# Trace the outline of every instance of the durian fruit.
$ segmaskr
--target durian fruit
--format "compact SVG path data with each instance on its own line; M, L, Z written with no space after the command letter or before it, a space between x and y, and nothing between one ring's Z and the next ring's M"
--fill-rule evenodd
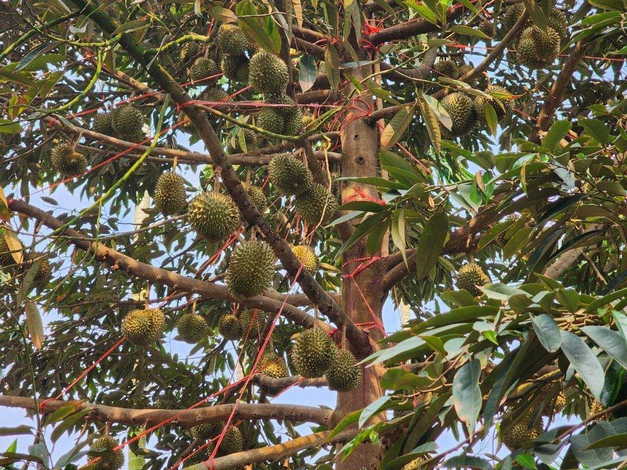
M195 230L210 241L215 242L221 241L239 227L240 223L239 212L236 205L230 197L217 192L204 192L196 196L189 205L187 217L190 223Z
M439 76L444 76L449 77L454 79L458 77L459 73L457 64L453 61L449 59L444 60L440 60L434 64L434 68L438 75Z
M519 63L533 69L543 68L551 65L558 55L560 48L560 36L552 27L542 28L535 26L530 26L523 31L518 42L516 52L516 58Z
M200 47L198 42L190 41L189 42L185 42L182 46L179 51L179 57L182 62L186 62L197 55L200 51Z
M507 446L511 450L521 449L530 447L535 439L537 439L542 433L542 423L541 419L534 418L532 413L527 412L523 415L515 419L511 417L504 418L501 431L501 442Z
M97 113L94 117L93 124L92 126L94 131L109 136L113 135L112 118L112 113L108 112L103 113Z
M489 277L485 274L481 267L475 263L467 263L458 270L457 277L457 288L466 290L475 296L480 296L483 292L477 287L488 284L490 281Z
M224 75L231 80L239 82L246 82L249 74L249 65L246 56L240 55L228 55L226 54L222 56L220 67Z
M240 319L236 316L232 314L227 314L222 316L219 320L218 327L219 332L225 339L232 340L239 340L242 336L243 328Z
M51 166L57 171L63 175L67 176L71 176L83 173L87 166L87 160L84 155L76 151L73 145L69 143L60 143L53 147L50 154Z
M422 470L423 468L423 463L427 461L430 458L427 456L421 456L409 462L402 467L401 470Z
M248 196L251 201L256 207L259 212L263 212L268 206L268 202L262 188L248 183L243 183L244 188Z
M137 309L129 312L122 321L122 332L133 345L146 346L157 341L161 338L165 324L165 318L163 312L159 309Z
M248 76L249 85L256 91L262 93L279 95L285 92L289 79L288 68L284 61L277 56L264 50L261 50L254 54L249 63L249 78Z
M271 161L268 166L270 182L286 194L298 196L310 190L313 185L313 176L305 164L300 160L286 153L275 156Z
M164 172L159 177L156 184L154 194L154 198L156 206L164 215L172 215L183 211L187 205L184 180L181 176L173 172Z
M241 323L244 336L248 338L258 338L263 334L268 323L268 317L265 312L258 309L248 309L240 312L239 319Z
M323 376L331 366L335 358L337 352L337 348L328 335L320 328L315 327L310 329L305 330L296 337L295 342L292 348L292 361L298 373L304 377L310 378Z
M103 435L92 442L87 455L92 460L99 459L93 466L93 470L114 470L121 469L124 464L124 456L121 450L113 451L118 446L118 442L112 437L107 435Z
M225 433L218 452L221 455L227 455L232 453L239 452L243 450L244 444L243 436L240 430L237 426L231 426Z
M211 87L206 90L203 95L206 101L215 101L213 102L221 101L225 101L228 99L229 95L225 90L218 86L214 86L216 87Z
M177 326L178 336L184 341L191 344L195 344L207 336L208 330L209 328L205 318L198 314L192 313L188 313L181 316L178 320L176 326Z
M276 134L282 134L285 126L285 118L279 113L272 108L266 107L259 112L256 119L257 127Z
M295 136L300 134L303 128L302 112L297 108L296 111L285 119L284 127L282 132L284 135Z
M319 260L314 251L310 246L304 245L298 245L292 247L292 252L303 266L304 270L310 273L314 273L318 268L319 264Z
M266 102L271 104L282 105L280 106L270 107L286 119L294 115L299 109L293 99L283 92L279 94L269 94L266 98Z
M547 26L551 28L556 31L559 35L562 42L566 41L568 37L568 21L566 15L560 10L556 8L552 8L547 18Z
M218 77L213 76L215 76L221 73L220 69L213 59L201 57L194 61L193 65L190 67L189 72L190 79L194 81L199 81L209 77L215 77L211 80L212 81L217 80Z
M476 117L472 99L465 94L460 92L455 92L444 97L441 103L451 117L452 125L450 133L454 136L461 136L466 134L472 130L476 122Z
M273 378L279 379L288 376L288 372L284 360L275 354L271 353L266 353L261 359L259 365L259 372Z
M276 258L272 249L266 242L253 240L241 243L236 247L231 256L227 270L226 277L226 281L227 287L231 294L237 297L251 297L259 295L271 286L275 270Z
M189 429L190 435L191 433L192 438L200 440L207 440L211 439L216 436L219 431L214 424L208 423L203 423L192 427Z
M27 257L24 263L23 268L25 272L29 270L32 265L36 262L39 266L38 270L34 277L33 281L35 285L40 287L48 283L48 282L52 277L52 268L48 259L48 256L43 253L33 253Z
M362 371L361 367L357 365L357 361L350 351L343 349L338 349L332 362L325 374L330 389L342 392L350 391L358 387L361 382L362 376Z
M129 104L115 109L112 113L112 127L116 135L122 139L133 142L143 140L144 136L142 128L144 123L144 118L141 112L133 106Z
M242 30L237 25L231 24L224 24L220 26L217 36L217 44L219 49L223 54L236 55L243 55L250 46L248 39Z
M490 103L495 111L499 122L512 111L513 99L507 98L513 96L506 88L496 85L491 85L484 91L488 94L492 96L492 98L488 98L481 96L475 96L473 105L478 119L481 121L485 122L485 104Z
M12 255L12 251L7 244L4 236L4 232L0 229L0 266L5 267L14 266L16 263Z
M338 204L334 196L325 186L318 184L314 184L310 190L297 198L295 204L296 210L301 216L306 224L313 226L325 224L333 218L338 207Z
M522 15L524 13L525 7L524 2L519 2L511 5L506 8L503 14L503 21L504 33L510 30Z

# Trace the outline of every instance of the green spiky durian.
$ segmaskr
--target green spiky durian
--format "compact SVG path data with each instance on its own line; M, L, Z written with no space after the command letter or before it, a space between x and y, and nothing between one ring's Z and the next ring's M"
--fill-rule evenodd
M213 438L219 433L219 429L214 424L210 423L204 423L191 427L189 431L192 437L192 438L200 440L208 440Z
M304 245L298 245L292 247L292 252L303 266L304 270L310 273L314 273L318 268L319 264L319 260L314 251L310 246Z
M143 140L144 134L142 129L144 122L144 117L142 113L133 106L129 104L115 109L112 113L112 128L117 136L124 140L135 142L138 141Z
M206 90L204 94L204 98L208 101L227 101L229 94L225 90L218 86L214 86L216 87L211 87Z
M476 116L473 105L472 99L465 94L460 92L455 92L444 97L441 103L448 113L451 118L452 126L450 133L454 136L461 136L467 134L474 126L476 122Z
M181 176L173 172L164 172L159 177L156 184L154 194L154 200L157 208L165 215L170 215L182 212L187 206L184 180Z
M51 266L47 255L43 253L34 253L26 257L23 267L24 271L28 271L34 263L38 263L39 267L37 272L34 277L33 281L35 285L40 287L48 283L48 282L52 277L52 266Z
M534 26L530 26L523 31L517 46L516 53L516 58L519 63L530 68L543 68L551 65L558 55L560 48L560 35L552 28L548 27L544 29Z
M308 225L312 226L320 224L325 224L333 218L338 207L338 203L334 196L325 186L318 184L314 184L309 191L299 196L296 200L295 206L297 211Z
M236 205L231 198L223 194L216 192L204 192L196 196L189 205L188 212L188 219L193 228L201 235L213 242L221 241L239 227L240 223L239 212Z
M270 181L282 191L286 194L297 196L306 192L313 186L313 176L305 164L300 160L286 153L275 156L269 163L268 168Z
M237 297L250 297L259 295L272 285L275 269L276 258L271 248L266 242L253 240L240 243L233 252L230 259L226 275L226 281L227 287L232 294Z
M441 60L435 63L434 68L438 75L449 77L454 79L459 76L459 72L457 64L453 61L449 59Z
M257 309L248 309L241 312L238 319L241 321L243 331L243 335L249 338L256 338L261 336L264 332L269 320L267 314L261 310Z
M146 346L157 341L161 338L165 324L165 318L163 312L159 309L137 309L129 312L122 321L122 332L132 344L142 346Z
M220 445L219 452L217 452L221 455L227 455L233 453L242 451L244 447L244 441L243 436L241 432L237 426L231 426L226 432Z
M272 108L263 108L257 115L257 127L265 130L271 132L278 134L283 134L285 124L285 120L283 116Z
M300 134L303 128L303 117L302 113L299 108L294 113L286 118L285 121L282 133L285 135L295 136Z
M217 80L218 77L214 77L222 72L214 60L207 58L202 57L195 60L192 66L190 67L189 72L190 80L197 81L205 79L209 77L213 77L211 81Z
M182 46L179 51L179 57L182 62L186 62L197 55L200 51L200 47L198 42L189 41L191 42L185 42Z
M525 7L524 2L519 2L511 5L506 8L503 14L503 25L505 33L510 30L522 15L524 13Z
M261 93L281 95L286 89L289 79L288 68L284 61L277 56L264 50L261 50L254 54L249 63L249 78L248 76L249 85L256 91Z
M484 286L490 282L490 278L485 273L481 267L475 263L468 263L460 268L457 274L457 287L460 289L465 289L473 295L478 296L484 293L477 286Z
M557 32L562 42L566 41L568 37L568 21L566 15L560 10L556 8L552 8L547 18L547 26L551 28Z
M12 251L7 244L4 236L4 232L0 228L0 266L7 267L17 264L12 255Z
M249 70L248 62L246 56L241 55L228 55L226 54L222 56L220 67L224 75L231 80L239 82L246 82L248 78Z
M205 318L198 314L192 313L188 313L181 316L177 322L176 327L177 325L178 336L184 341L191 344L195 344L207 336L208 330L209 328Z
M219 332L225 339L232 340L239 340L242 336L243 330L241 321L235 315L231 314L226 314L221 317L219 321L218 328Z
M293 99L283 92L279 94L271 94L267 95L266 101L271 104L280 105L272 108L286 119L294 115L299 109Z
M273 378L280 378L287 377L288 373L286 365L284 360L275 354L269 353L263 356L259 363L259 372Z
M94 131L102 134L112 136L114 133L112 125L112 113L108 112L103 113L97 113L94 117L93 124L92 126Z
M485 104L490 103L495 111L499 122L512 111L513 99L509 99L513 96L506 88L496 85L491 85L484 91L488 94L492 96L492 98L488 98L481 96L476 96L473 103L477 117L481 121L485 122Z
M248 183L243 183L244 188L248 196L251 201L256 207L259 212L263 212L267 208L268 204L267 199L264 193L262 188Z
M105 435L98 438L93 441L88 452L88 458L93 459L100 458L93 466L94 470L116 470L122 468L124 464L124 456L121 450L113 451L118 446L118 442L110 436Z
M336 355L336 347L327 334L320 328L315 327L310 329L305 330L296 337L292 350L292 359L295 367L299 374L306 378L322 377L330 367Z
M54 169L63 175L67 176L71 176L83 173L87 166L87 160L84 155L76 151L73 145L69 143L60 143L53 147L50 154L51 163Z
M250 48L250 44L248 39L242 30L237 25L231 24L224 24L220 26L217 37L217 44L219 49L223 54L236 55L243 55L246 50Z
M351 352L347 350L341 349L336 352L334 359L325 374L330 389L342 392L350 391L358 387L361 382L362 376L362 371L361 366L358 366L355 358Z
M536 439L542 434L542 425L541 421L531 419L530 415L523 415L514 421L510 421L501 431L501 442L507 446L511 450L526 448L530 447L535 439Z

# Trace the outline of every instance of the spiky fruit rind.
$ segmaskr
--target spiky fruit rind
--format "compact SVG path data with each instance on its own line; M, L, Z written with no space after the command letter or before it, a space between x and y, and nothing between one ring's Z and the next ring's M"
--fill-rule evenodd
M236 297L249 297L260 295L264 291L271 286L275 271L275 266L276 258L272 249L266 242L253 240L240 243L235 249L231 256L227 270L226 277L226 282L228 290Z
M237 25L229 24L224 24L220 26L217 37L217 43L218 47L223 54L236 55L243 55L246 50L250 48L249 40L241 29Z
M190 41L185 43L181 47L179 51L179 57L182 62L186 62L193 57L195 57L200 51L200 47L198 42Z
M231 198L223 194L216 192L204 192L196 196L189 205L188 212L188 219L193 228L201 235L213 242L221 241L239 227L240 223L239 212L236 205Z
M300 160L286 153L275 156L268 165L269 176L271 183L279 188L285 194L298 196L309 190L313 184L313 176L305 164Z
M258 309L247 309L239 313L239 318L241 322L244 336L255 338L259 337L263 334L268 323L268 317L266 313Z
M259 371L263 374L276 379L282 378L288 376L288 371L284 360L275 354L269 353L262 357L259 364Z
M208 423L203 423L192 427L188 430L194 439L204 440L208 440L213 438L219 431L214 424Z
M522 15L524 13L525 7L524 2L519 2L508 6L503 14L503 21L502 23L506 32L510 30Z
M513 100L506 97L513 95L505 88L497 85L489 85L485 91L487 94L491 95L491 98L487 98L483 96L476 96L473 103L477 116L479 120L485 122L485 104L490 103L495 111L498 121L502 120L511 111Z
M220 67L217 65L213 59L201 57L195 60L193 64L189 70L189 75L191 80L196 81L203 80L209 77L215 77L210 81L217 80L215 76L221 73Z
M460 289L465 289L473 295L478 296L484 293L477 287L487 285L490 281L490 280L481 267L475 263L468 263L460 268L457 274L457 287Z
M289 79L288 68L284 61L277 56L264 50L261 50L254 54L249 63L249 77L248 75L249 85L256 91L261 93L281 95L285 92Z
M310 246L304 245L298 245L292 247L292 252L303 266L303 269L308 272L311 273L315 272L318 268L319 264L319 260L314 251Z
M300 134L303 128L302 112L298 108L293 114L285 118L284 126L282 132L284 135L295 136Z
M225 339L232 340L239 340L242 336L243 330L241 322L235 315L231 314L226 314L221 317L218 324L218 329L220 333Z
M244 447L244 441L243 436L241 432L237 426L231 426L225 433L219 449L219 455L227 455L233 453L242 451Z
M294 115L299 109L293 99L283 92L279 94L270 94L266 96L266 101L271 104L280 105L271 108L280 114L286 119Z
M94 131L103 134L111 136L114 133L112 125L112 115L109 111L104 113L97 113L94 117L93 124L92 126Z
M0 266L7 267L15 265L16 263L11 253L13 251L9 247L4 237L4 233L2 229L0 229Z
M305 377L311 378L316 377L322 377L330 367L335 357L337 348L326 333L320 328L315 327L304 331L297 336L292 349L292 359L295 367L299 374Z
M76 152L73 145L69 143L60 143L53 147L50 154L51 164L54 169L63 175L71 176L83 173L87 166L87 159L83 154Z
M88 456L92 459L100 458L93 466L94 470L116 470L121 468L124 464L124 456L121 450L115 451L113 449L118 446L118 442L110 436L105 435L94 440L92 443L88 452Z
M467 134L474 126L476 122L476 117L472 99L465 94L460 92L455 92L444 97L441 103L448 113L452 121L451 134L454 136L461 136Z
M259 212L263 212L267 208L268 204L267 199L264 192L262 188L248 183L244 183L243 185L250 200L255 206Z
M161 309L137 309L129 312L122 321L122 332L132 344L140 346L146 346L157 341L161 338L165 324L165 318Z
M313 226L326 223L332 219L338 207L338 203L334 196L325 186L318 184L314 184L311 189L297 198L295 206L297 211L308 225Z
M225 90L218 86L216 86L207 89L204 94L204 98L208 101L225 101L228 99L229 95Z
M112 128L117 136L124 140L131 141L137 141L142 140L144 136L142 128L144 123L144 118L142 113L132 105L125 105L115 109L112 113Z
M522 31L517 47L516 54L517 62L530 68L543 68L551 65L559 53L560 47L560 36L552 27L542 28L535 26L531 26Z
M157 208L165 215L172 215L183 211L187 205L184 180L180 175L172 172L164 172L159 177L155 186L154 199Z
M24 261L23 268L24 271L28 271L34 263L38 263L38 270L33 280L34 284L38 287L45 286L52 277L52 266L51 266L47 255L43 253L33 253L28 255Z
M506 426L501 432L501 441L511 450L526 448L530 447L535 439L536 439L541 435L542 431L541 422L532 422L528 417L522 416L522 417Z
M335 391L344 392L352 390L358 387L361 382L362 376L362 370L352 353L347 350L341 349L336 352L334 359L325 374L330 389Z
M285 121L284 117L272 108L264 108L258 113L256 122L258 127L269 132L277 134L283 134L284 127Z
M435 63L434 68L438 76L444 76L452 78L457 78L459 74L458 66L455 62L449 59L441 60Z
M560 10L556 8L552 8L547 18L547 26L551 28L557 32L560 37L561 41L565 41L568 37L568 21L566 15Z
M176 326L177 326L178 336L184 341L191 344L195 344L207 336L208 330L209 328L205 318L198 314L192 313L188 313L181 316L178 320Z

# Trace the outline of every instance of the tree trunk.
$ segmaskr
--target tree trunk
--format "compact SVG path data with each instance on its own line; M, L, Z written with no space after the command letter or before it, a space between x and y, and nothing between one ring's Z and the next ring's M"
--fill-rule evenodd
M380 267L376 264L352 276L355 270L360 264L368 262L368 255L365 244L366 240L362 240L345 252L342 272L345 277L342 284L342 307L355 323L374 323L382 326L381 313L385 294L379 285L383 274ZM376 127L368 125L367 120L348 114L341 134L342 152L342 176L355 176L364 177L377 175L377 156L379 140ZM368 405L382 395L380 380L382 372L382 367L370 367L362 370L364 374L361 385L353 391L338 394L336 412L339 417ZM352 455L344 461L339 460L336 465L336 470L373 470L379 467L382 450L378 444L367 444L359 446ZM364 199L364 196L378 198L378 194L373 188L353 183L344 183L342 190L342 202ZM373 344L383 337L383 331L375 325L369 332ZM382 419L378 416L374 418L372 422ZM363 99L372 99L366 95Z

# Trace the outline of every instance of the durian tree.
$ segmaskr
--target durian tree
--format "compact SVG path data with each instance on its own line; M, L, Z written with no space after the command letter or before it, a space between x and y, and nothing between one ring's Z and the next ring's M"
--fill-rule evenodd
M553 1L302 1L11 0L0 3L2 26L0 53L0 159L0 406L27 409L34 420L15 425L0 418L0 433L30 444L26 453L13 446L0 454L2 468L280 469L609 468L624 466L627 429L627 340L626 173L624 4L617 0ZM278 403L273 398L293 386L306 395L319 386L338 392L335 409ZM63 436L77 443L69 453L57 457L50 449ZM402 328L383 324L384 307Z

